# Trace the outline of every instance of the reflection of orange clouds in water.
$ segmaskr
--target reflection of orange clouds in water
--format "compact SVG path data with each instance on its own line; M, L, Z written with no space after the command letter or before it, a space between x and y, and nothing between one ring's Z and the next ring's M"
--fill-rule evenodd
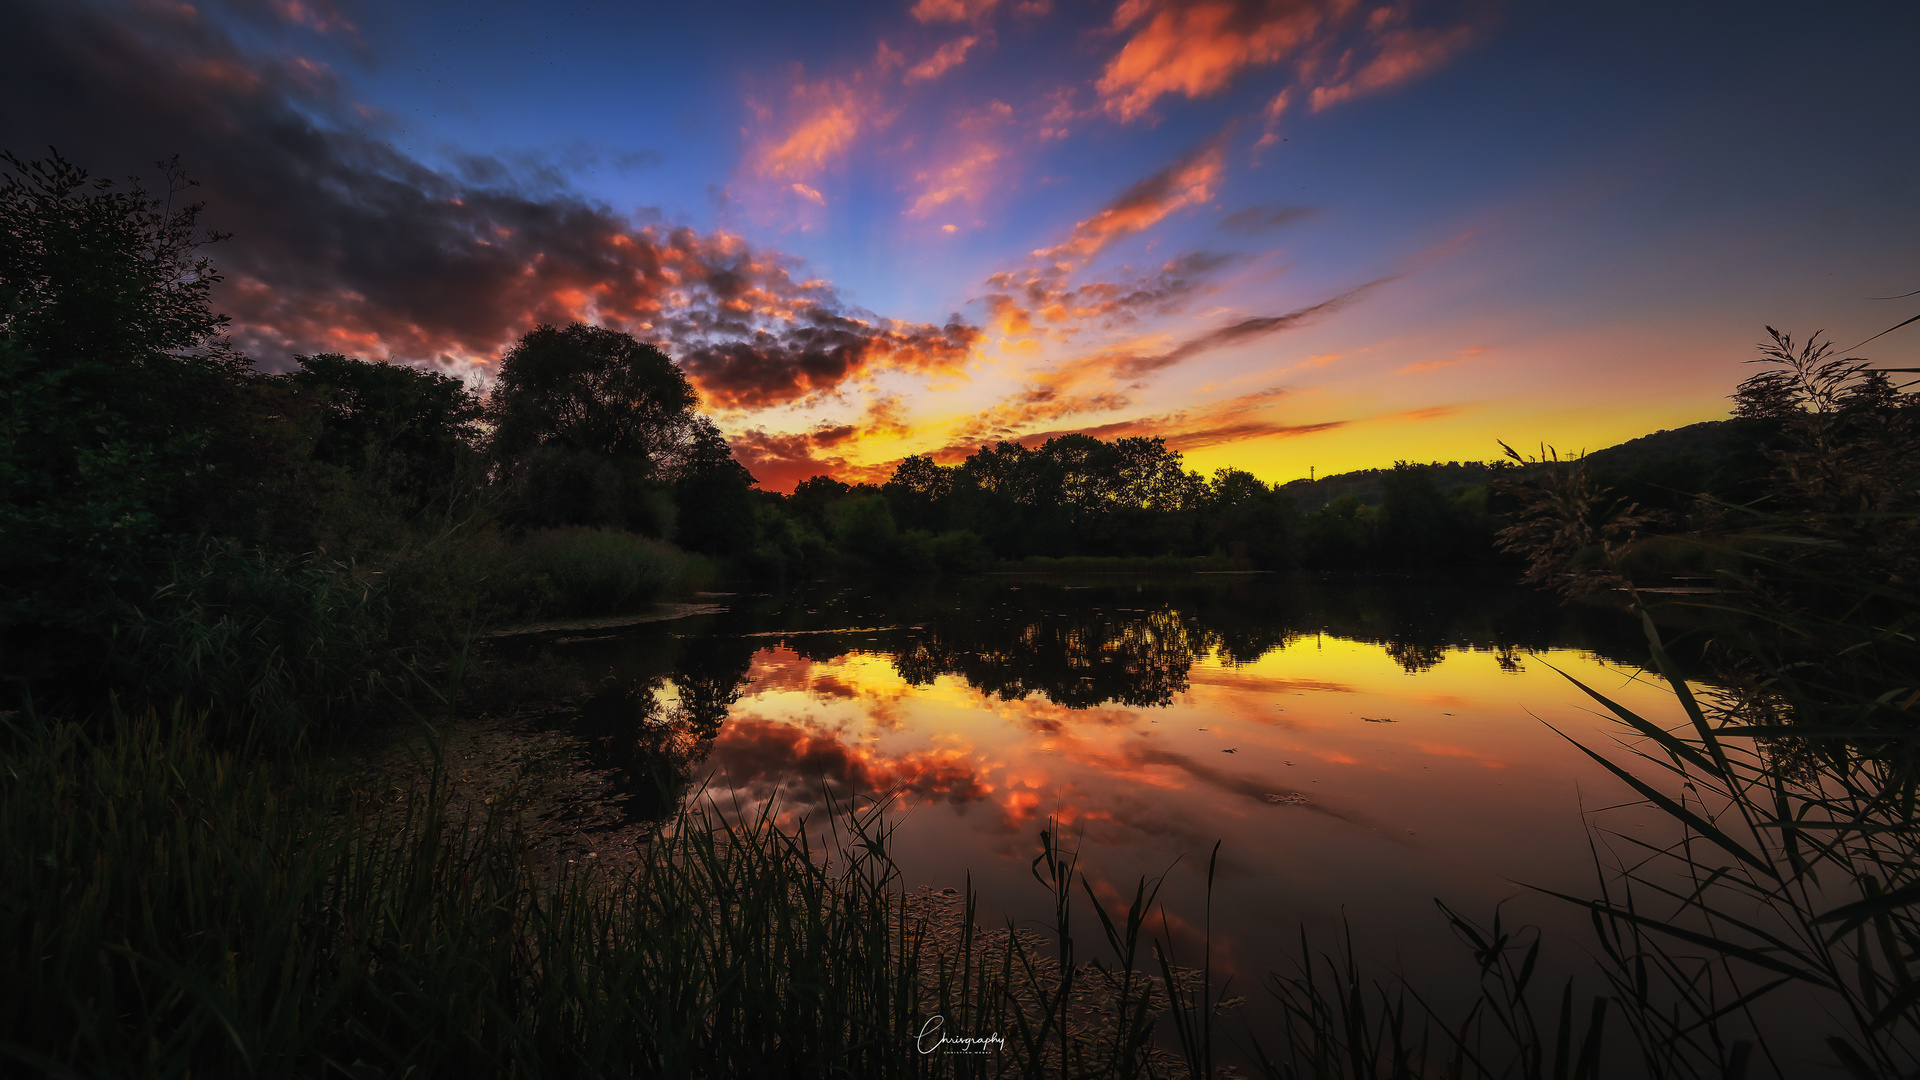
M916 689L896 676L887 657L852 652L828 664L815 663L782 646L758 651L749 668L749 681L756 696L772 693L800 693L822 702L847 702L862 705L864 719L882 729L899 726L901 703L914 694Z
M1508 763L1488 757L1476 751L1467 748L1442 744L1418 743L1417 748L1430 755L1463 758L1473 760L1488 768L1505 769L1509 767Z
M849 745L837 733L787 721L739 717L728 721L715 741L709 760L732 788L749 790L762 799L778 793L791 802L815 804L817 785L826 784L837 794L871 794L895 791L941 796L956 806L984 799L994 789L977 776L965 750L935 750L888 757L867 746Z

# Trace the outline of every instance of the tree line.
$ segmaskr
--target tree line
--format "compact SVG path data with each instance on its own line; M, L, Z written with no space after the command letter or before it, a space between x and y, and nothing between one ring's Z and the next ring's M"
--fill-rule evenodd
M1073 433L1030 447L1009 441L983 447L951 467L922 456L906 457L884 483L852 485L821 475L802 482L781 504L792 527L838 554L880 569L911 572L979 568L998 560L1195 560L1247 569L1457 567L1500 563L1493 539L1503 523L1500 499L1490 482L1443 491L1431 466L1402 463L1382 473L1377 505L1349 493L1318 505L1240 469L1222 467L1209 478L1184 468L1182 456L1157 437L1129 437L1107 441Z

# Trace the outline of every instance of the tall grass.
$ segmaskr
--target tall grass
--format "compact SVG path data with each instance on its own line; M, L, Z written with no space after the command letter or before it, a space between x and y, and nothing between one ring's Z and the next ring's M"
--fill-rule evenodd
M233 733L290 739L312 720L367 693L379 673L378 655L386 646L388 612L384 597L355 568L315 557L281 557L223 541L207 541L197 548L174 556L168 580L141 603L124 611L112 630L103 664L109 683L130 687L146 702L186 701L209 716L224 718Z

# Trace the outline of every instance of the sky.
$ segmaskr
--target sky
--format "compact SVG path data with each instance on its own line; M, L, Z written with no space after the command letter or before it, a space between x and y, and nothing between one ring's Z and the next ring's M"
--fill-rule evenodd
M270 370L319 351L426 366L485 383L503 351L533 324L588 320L658 343L684 368L739 457L771 491L816 474L880 481L909 453L953 464L984 444L1068 434L1160 436L1200 472L1233 465L1273 482L1410 460L1486 460L1517 448L1595 449L1652 431L1720 417L1767 326L1849 348L1919 311L1920 271L1920 71L1910 58L1920 8L1902 3L1369 3L1346 0L923 0L724 5L293 0L0 0L0 148L29 160L56 150L96 175L161 181L154 162L177 155L208 226L234 235L211 248L236 345ZM1920 367L1920 324L1870 342L1860 354L1887 366Z

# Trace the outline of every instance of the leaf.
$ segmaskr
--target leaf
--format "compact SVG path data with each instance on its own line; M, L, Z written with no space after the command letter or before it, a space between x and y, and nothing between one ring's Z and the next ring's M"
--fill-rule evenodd
M1794 966L1754 949L1674 925L1664 920L1642 915L1600 902L1585 899L1530 885L1536 891L1591 909L1609 918L1620 919L1715 951L1826 989L1839 989L1817 972Z
M1841 906L1814 918L1815 923L1840 921L1842 925L1836 929L1828 941L1832 943L1855 927L1876 915L1920 903L1920 885L1910 885L1905 887Z
M1609 760L1548 725L1554 731L1632 787L1665 813L1683 822L1726 852L1776 881L1783 880L1777 870L1728 836L1714 825Z

